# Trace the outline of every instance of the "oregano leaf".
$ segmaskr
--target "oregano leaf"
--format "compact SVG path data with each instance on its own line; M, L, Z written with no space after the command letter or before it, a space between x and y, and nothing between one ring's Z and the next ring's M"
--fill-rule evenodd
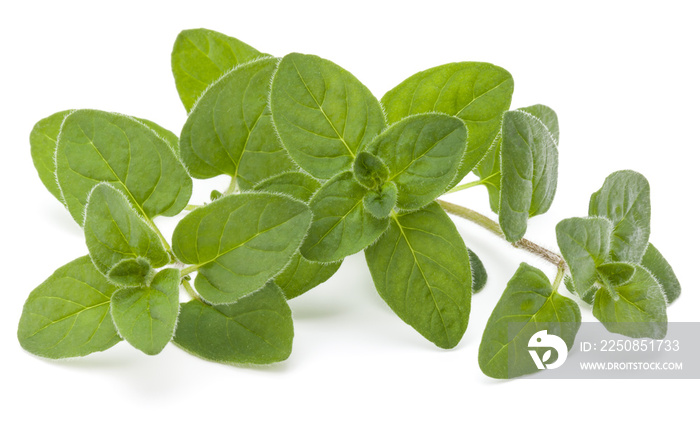
M488 320L479 348L479 365L483 373L493 378L512 378L535 372L538 370L530 355L526 352L530 340L535 333L546 330L547 334L559 336L566 344L567 348L571 349L581 323L580 309L574 301L561 295L553 289L546 275L537 269L522 262L517 271L508 283L504 292Z
M321 187L321 183L317 180L306 173L298 172L287 172L273 176L258 183L253 189L255 191L262 191L272 193L279 193L288 195L307 204L311 198Z
M334 63L316 56L293 53L283 57L273 78L270 99L272 117L282 143L296 163L305 171L318 179L328 179L339 173L350 169L358 151L384 129L386 123L381 105L366 87L350 73Z
M367 189L374 190L384 184L389 176L389 169L381 160L369 152L361 151L356 157L352 167L354 175L357 181Z
M65 205L60 189L56 180L55 163L56 142L63 120L71 111L68 110L55 113L41 120L35 124L30 134L31 155L35 167L42 182L49 192L58 200Z
M412 210L419 209L431 202L445 191L456 176L467 142L467 131L463 121L455 117L439 114L420 114L403 119L392 125L373 140L364 150L379 158L388 167L389 173L388 181L395 183L398 189L397 208L404 210Z
M555 111L551 108L545 105L539 104L528 106L529 107L518 108L522 111L531 114L542 122L553 137L554 141L558 146L559 143L559 128L558 117Z
M611 243L611 255L613 260L636 263L640 262L646 250L650 232L650 191L648 182L644 176L631 170L625 170L612 173L607 177L601 189L591 196L589 207L589 216L605 216L613 222L613 233Z
M117 288L112 284L96 269L88 256L83 256L59 268L45 281L31 292L24 306L18 329L18 339L24 349L36 355L49 358L63 358L83 356L108 349L121 340L114 326L109 313L110 298Z
M111 299L110 309L113 321L120 335L134 347L149 355L154 355L160 353L173 336L179 310L179 294L180 274L179 270L170 268L162 270L156 274L151 283L147 286L120 289L114 293Z
M653 244L649 243L645 253L641 261L641 265L647 269L654 277L658 282L661 287L667 302L669 304L676 300L679 296L681 291L681 286L672 268L668 262Z
M501 156L502 136L499 132L495 139L491 148L484 157L474 169L474 173L479 177L483 184L487 189L489 197L489 203L491 210L498 215L500 208L501 184Z
M229 303L257 290L282 270L297 250L309 227L311 213L307 205L288 196L265 193L249 193L226 196L191 212L179 222L173 233L173 249L178 259L187 264L193 264L199 268L195 285L205 280L213 287L207 289L210 293L198 288L201 296L209 302L217 304Z
M487 282L488 276L487 272L480 258L471 249L467 248L470 266L472 277L472 293L474 294L480 292L485 286Z
M376 240L386 229L389 223L389 218L379 219L366 210L363 199L368 190L357 182L350 170L338 175L325 183L310 201L309 205L313 213L313 220L307 236L300 250L302 255L309 260L327 262L337 261L362 250Z
M558 171L558 155L556 143L544 124L534 116L519 110L505 112L503 119L501 154L501 195L499 205L499 223L508 241L513 242L522 238L525 233L528 218L546 212L550 207L556 190Z
M513 77L505 70L492 64L476 62L462 62L442 65L420 72L410 77L385 94L381 101L387 113L388 123L394 123L410 115L433 112L437 112L455 116L461 119L466 123L469 134L469 141L467 149L463 156L453 184L458 183L484 156L491 146L500 128L503 113L509 109L513 91Z
M243 363L266 364L285 360L291 353L293 334L293 324L290 309L280 289L273 283L268 283L262 289L228 305L212 306L197 300L182 304L173 342L187 352L204 359L221 363Z
M618 287L627 284L632 278L636 270L635 266L632 264L621 262L610 262L599 265L596 269L600 278L607 288L610 288L607 286Z
M148 260L142 257L136 258L125 258L113 265L105 274L109 281L121 287L131 287L148 285L155 274L155 271Z
M397 203L398 195L398 189L394 182L388 182L381 187L379 191L368 191L363 198L363 205L366 211L373 215L375 218L382 219L388 217Z
M273 127L268 105L271 78L276 68L278 60L273 58L262 58L236 67L223 75L205 91L190 112L181 134L181 154L183 161L194 178L204 179L226 174L236 179L240 189L250 189L257 183L273 175L292 170L296 167L281 144Z
M427 339L442 348L453 348L459 343L467 327L470 311L472 278L467 250L453 223L442 209L434 202L423 209L403 214L392 214L389 227L376 243L365 249L365 256L375 285L380 295L398 316Z
M155 132L136 119L123 115L93 110L75 110L65 118L57 141L56 164L57 179L69 212L79 224L83 224L83 213L88 195L96 185L102 182L109 182L127 196L139 213L149 218L159 215L172 216L178 213L186 206L192 192L192 182L184 167L166 141Z
M667 328L666 302L660 286L654 278L645 268L638 266L635 270L633 277L625 284L615 287L612 294L618 297L614 300L609 290L602 289L596 293L593 309L593 315L611 332L635 338L645 337L659 339L665 337Z
M235 38L207 29L190 29L181 31L175 41L171 56L171 63L177 89L185 108L189 112L202 93L223 74L236 66L263 56L261 52Z

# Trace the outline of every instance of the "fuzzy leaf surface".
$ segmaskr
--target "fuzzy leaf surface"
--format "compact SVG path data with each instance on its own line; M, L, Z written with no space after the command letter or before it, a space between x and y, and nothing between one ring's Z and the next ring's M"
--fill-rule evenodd
M380 159L390 169L387 181L395 183L398 189L397 208L404 210L414 210L423 207L445 192L457 173L467 142L467 131L463 121L458 118L441 114L422 114L405 118L392 125L378 136L364 149Z
M105 275L109 281L121 287L135 287L148 284L152 279L155 274L155 271L148 260L139 256L138 258L126 258L116 263Z
M487 272L481 260L476 253L471 250L467 248L469 259L470 267L472 278L472 292L473 294L481 291L485 286L487 282L488 276Z
M203 92L222 75L234 67L243 63L251 61L264 55L259 51L237 39L208 29L190 29L182 31L177 37L171 55L171 65L177 89L185 108L189 112Z
M545 329L549 335L557 335L566 343L568 350L572 347L581 322L580 309L574 301L562 296L554 291L546 275L534 267L522 263L508 283L502 296L490 316L483 334L479 350L479 365L483 373L493 378L512 378L536 372L537 368L527 351L529 340L536 333Z
M262 191L272 193L279 193L288 195L307 204L312 196L320 189L321 185L319 181L307 174L300 172L287 172L273 176L259 183L254 187L254 191Z
M649 243L646 251L641 261L641 265L647 269L658 281L666 298L667 303L671 303L679 297L681 290L681 286L672 268L668 262L653 244Z
M278 60L274 58L263 58L237 67L221 76L213 85L206 90L190 113L181 133L181 156L192 176L203 179L225 174L235 178L242 189L249 189L265 178L296 168L275 133L268 107L271 77L275 70Z
M62 194L56 180L55 165L55 161L56 141L64 118L72 111L66 110L51 115L41 120L35 124L30 134L30 138L31 154L34 165L43 184L52 195L62 203L64 203Z
M173 234L173 249L178 259L187 264L199 266L195 285L204 299L215 304L230 303L260 288L284 268L298 248L307 231L311 218L311 212L306 204L285 196L266 193L245 193L223 197L190 213L178 223ZM204 284L200 289L199 284Z
M612 173L607 177L601 189L592 194L589 205L589 216L605 216L613 222L613 233L611 243L611 255L613 260L636 263L640 262L647 248L650 231L650 190L648 182L644 176L631 170L625 170Z
M522 238L526 232L528 218L545 213L550 207L556 190L558 173L558 155L556 143L544 124L538 119L523 111L518 110L505 113L503 120L501 152L501 193L499 209L499 223L508 241L513 242Z
M432 203L423 209L399 215L392 215L390 226L377 242L365 250L365 256L375 285L380 295L397 315L427 339L442 348L453 348L459 343L467 327L470 311L472 280L467 249L452 221L436 203Z
M500 129L503 113L509 109L513 91L513 77L505 70L492 64L475 62L462 62L442 65L420 72L410 77L385 94L381 101L387 113L388 122L392 124L410 115L433 112L437 112L458 117L466 123L469 134L468 147L462 158L454 183L459 182L487 153Z
M24 349L36 355L48 358L63 358L83 356L108 349L121 340L114 326L109 313L110 299L117 287L107 281L105 277L96 269L88 256L83 256L59 268L45 281L32 291L25 304L19 324L18 333L19 342Z
M559 144L559 137L560 133L559 128L558 117L555 111L551 108L545 105L539 104L528 106L529 107L518 108L522 111L531 114L542 122L553 137L554 140L557 145Z
M297 164L308 173L319 179L328 179L342 172L350 169L358 151L384 129L386 123L380 103L362 83L350 73L334 63L316 56L293 53L283 58L273 78L270 103L274 123L284 146Z
M338 175L325 183L321 189L314 195L309 204L313 213L313 220L307 236L300 250L302 255L309 260L325 262L338 261L365 248L377 239L386 229L389 223L389 218L378 219L365 209L363 199L368 190L357 182L350 170Z
M290 309L280 289L273 283L268 283L264 288L229 305L211 306L196 300L182 304L173 342L187 352L204 359L221 363L243 363L266 364L285 360L291 353L293 337L293 324Z
M113 294L110 307L112 318L117 329L121 336L134 347L149 355L159 354L173 337L179 310L179 294L180 274L179 270L170 268L159 271L148 286L120 289Z
M172 216L178 213L186 206L192 192L192 180L168 143L155 132L136 119L123 115L93 110L76 110L65 118L57 141L56 170L58 183L61 188L65 202L70 213L79 224L83 224L83 213L88 195L96 185L107 181L127 195L130 201L143 216L151 218L159 215Z

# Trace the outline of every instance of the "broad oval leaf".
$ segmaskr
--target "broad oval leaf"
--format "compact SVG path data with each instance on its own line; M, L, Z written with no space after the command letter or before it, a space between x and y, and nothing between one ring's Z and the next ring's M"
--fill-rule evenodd
M488 276L487 272L480 258L471 249L467 248L469 258L471 274L472 274L472 293L474 294L480 292L485 286L487 282Z
M57 142L56 166L57 179L69 212L80 225L83 221L83 214L88 195L96 185L102 182L109 182L125 194L142 216L150 218L159 215L172 216L178 213L186 206L192 192L192 181L182 164L166 141L154 131L132 117L93 110L76 110L65 118Z
M321 185L316 179L305 173L299 172L288 172L273 176L259 183L254 187L254 191L262 191L272 193L279 193L289 195L298 200L308 203L312 196L320 189Z
M173 336L179 310L179 295L180 273L178 269L164 269L157 273L150 284L144 287L124 288L117 291L112 295L110 308L113 321L121 337L136 348L149 355L154 355L160 353Z
M518 110L505 113L503 120L501 152L501 187L499 207L499 223L508 241L513 242L522 238L526 232L528 218L545 213L550 207L556 190L558 173L558 157L557 146L547 128L540 120L525 112Z
M558 117L555 111L551 108L545 105L539 104L528 106L528 107L519 108L521 111L529 113L541 121L553 137L554 141L558 146L559 143L559 133L560 135Z
M235 38L207 29L190 29L181 31L175 41L171 57L171 63L176 85L180 98L189 113L197 100L208 87L227 71L236 66L263 56L261 52Z
M472 283L468 253L463 241L449 217L436 203L432 203L423 209L399 215L393 215L388 229L377 242L365 250L366 259L375 285L380 295L397 315L431 342L442 348L453 348L459 343L467 327L470 310Z
M268 106L271 78L276 68L278 60L273 58L264 58L236 67L222 76L206 90L191 111L181 133L180 151L183 161L193 177L204 179L226 174L234 178L242 189L249 189L265 178L284 172L292 170L296 167L282 145L274 129Z
M625 170L612 173L607 177L601 189L591 196L589 207L589 216L605 216L613 222L613 234L611 244L611 255L613 260L637 263L641 261L647 247L650 233L650 190L648 182L644 176L631 170Z
M18 333L19 342L24 349L36 355L49 358L63 358L83 356L110 348L121 340L109 314L110 299L117 287L109 282L95 267L88 256L83 256L59 268L45 281L32 291L25 304L19 324Z
M59 132L64 119L72 110L66 110L51 115L41 120L35 124L30 134L30 138L31 154L34 165L43 184L52 195L62 203L65 203L56 179L56 168L55 161L56 143Z
M290 309L280 289L273 283L268 283L264 288L229 305L211 306L197 300L182 304L173 342L186 351L203 359L223 363L243 363L266 364L285 360L291 353L293 337L293 324Z
M597 279L597 267L606 262L609 256L612 224L608 219L597 217L588 217L586 218L571 218L560 221L556 227L557 242L563 256L571 272L575 290L584 301L591 301L592 296L588 296Z
M554 291L546 275L534 267L521 263L517 271L508 283L504 292L488 320L479 349L479 365L483 373L493 378L512 378L536 372L538 369L528 352L529 341L535 333L546 330L548 334L560 337L566 343L567 349L571 349L581 323L580 309L574 301Z
M637 265L633 277L623 285L615 287L613 294L619 298L613 299L609 290L602 289L596 294L593 309L593 314L610 332L617 333L630 337L639 338L645 337L659 339L665 337L667 326L666 303L661 287L651 274L643 267Z
M230 303L245 295L257 290L284 268L298 248L309 227L311 213L307 205L288 196L265 193L244 193L238 195L226 196L193 211L179 222L173 233L173 249L178 259L187 264L198 266L197 282L206 280L217 292L207 293L199 290L202 297L211 303Z
M147 263L157 268L165 265L171 261L158 235L139 215L132 207L123 193L107 183L100 183L89 193L85 214L85 221L83 225L87 246L93 261L98 270L106 275L114 266L123 261L143 258Z
M332 62L315 56L292 53L282 59L272 81L270 104L273 120L283 144L296 163L309 174L320 179L328 179L343 171L349 170L358 151L384 129L386 123L381 105L366 87L350 73Z
M455 183L459 182L487 153L500 129L503 113L509 109L513 91L513 77L505 70L492 64L475 62L462 62L442 65L420 72L410 77L385 94L381 101L386 111L389 123L394 123L410 115L433 112L438 112L458 117L466 123L469 134L468 146L455 179Z
M649 243L645 253L641 261L641 265L647 269L655 278L659 282L666 299L669 304L676 300L679 296L681 291L681 286L672 268L666 259L662 255L655 246Z
M392 125L373 140L365 149L385 163L389 170L389 177L387 181L395 183L398 189L398 197L397 208L404 210L415 210L427 205L444 192L455 178L467 143L467 129L460 119L442 114L421 114L406 118Z
M358 183L354 177L352 171L348 171L340 174L325 183L323 187L312 198L309 205L313 213L313 220L307 236L300 250L302 255L309 260L327 262L337 261L364 249L377 239L387 229L389 218L378 219L365 209L363 199L368 190Z

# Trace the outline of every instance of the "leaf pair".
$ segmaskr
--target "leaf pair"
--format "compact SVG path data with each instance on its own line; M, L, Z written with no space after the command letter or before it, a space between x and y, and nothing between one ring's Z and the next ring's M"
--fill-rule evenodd
M613 173L608 177L600 190L592 195L589 207L589 218L572 218L561 221L556 228L558 244L571 272L570 287L586 302L593 305L593 314L611 331L634 337L664 338L666 330L666 305L676 299L680 293L680 285L668 263L654 246L648 243L650 231L650 211L649 184L643 176L635 172L627 170Z

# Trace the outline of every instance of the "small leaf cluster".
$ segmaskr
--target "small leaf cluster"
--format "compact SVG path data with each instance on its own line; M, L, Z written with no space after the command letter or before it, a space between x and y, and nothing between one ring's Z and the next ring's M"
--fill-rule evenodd
M378 294L401 320L440 348L454 348L468 328L472 294L484 288L488 275L478 256L468 248L446 211L456 211L439 196L476 185L486 185L492 211L498 215L498 223L462 213L518 246L526 231L529 218L548 212L557 188L559 129L556 113L544 104L510 110L514 81L505 69L485 62L456 62L415 73L378 99L353 75L330 60L294 52L278 59L234 38L206 29L181 31L172 49L172 69L177 89L188 116L179 136L148 120L108 112L81 109L58 112L36 123L30 137L32 157L42 182L84 230L88 255L66 264L29 294L17 332L22 347L35 354L52 358L81 356L107 349L123 339L146 354L158 354L169 341L197 357L224 363L272 363L289 357L294 333L288 301L323 283L337 271L345 257L363 251ZM512 352L537 331L548 328L571 347L582 318L577 302L556 292L568 267L567 283L610 331L656 338L665 334L665 305L677 297L681 289L669 265L649 241L649 189L642 176L629 171L614 173L591 199L590 217L564 220L556 227L563 258L553 285L542 271L522 263L490 317L479 350L479 364L486 375L502 378L531 373L533 365ZM230 186L212 192L210 204L190 206L193 180L230 176ZM180 216L171 239L164 237L153 221L156 216ZM471 172L478 180L458 185ZM180 303L180 290L188 293L190 299ZM642 322L643 327L627 328L627 322Z

